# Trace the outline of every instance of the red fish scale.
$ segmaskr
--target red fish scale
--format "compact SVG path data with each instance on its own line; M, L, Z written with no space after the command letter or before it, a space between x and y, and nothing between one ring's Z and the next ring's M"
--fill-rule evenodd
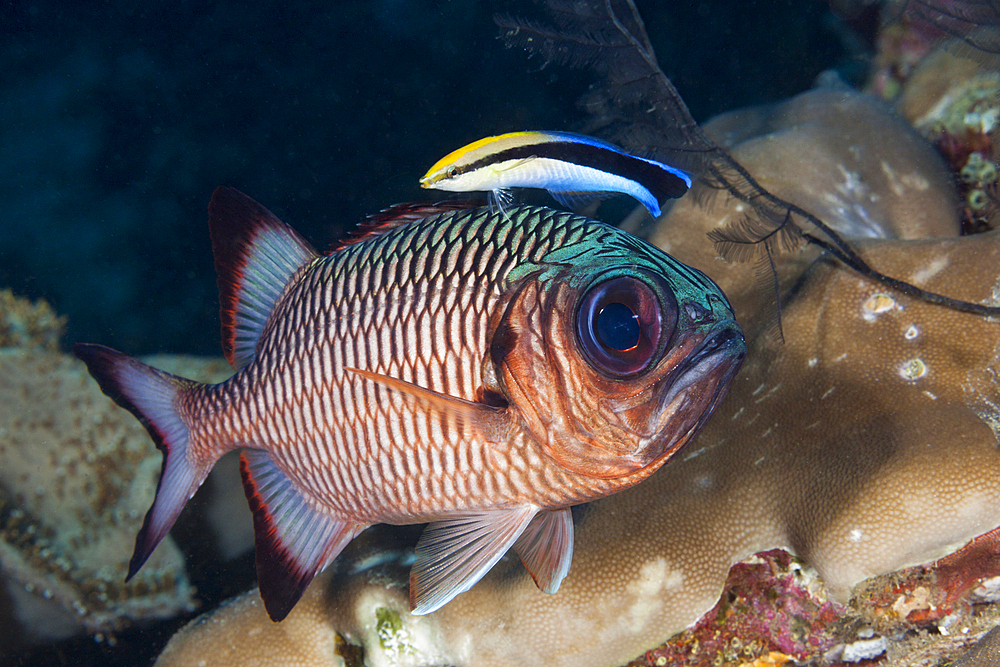
M465 240L448 239L444 230L413 224L408 234L354 245L334 255L318 259L300 272L271 316L259 343L255 360L231 380L190 398L192 419L192 455L207 460L234 446L255 446L267 450L280 468L318 505L338 517L363 523L421 521L448 511L534 502L547 506L565 505L565 497L580 495L579 481L554 465L523 432L516 431L507 442L487 444L428 406L343 369L351 366L406 381L446 395L473 400L482 384L489 315L496 310L507 274L516 263L543 258L551 246L581 237L583 230L567 231L548 217L526 235L521 226L494 225ZM444 339L433 337L434 332L447 332Z

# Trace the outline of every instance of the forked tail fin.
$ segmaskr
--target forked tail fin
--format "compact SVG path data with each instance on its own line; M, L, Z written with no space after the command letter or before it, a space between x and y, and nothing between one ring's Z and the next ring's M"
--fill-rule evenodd
M155 369L111 348L92 344L76 344L73 350L75 355L84 362L104 393L135 416L147 430L164 457L162 470L154 502L145 517L143 526L138 534L126 581L134 576L172 526L184 506L205 479L214 462L199 466L188 459L189 429L176 410L178 394L200 385L195 382Z

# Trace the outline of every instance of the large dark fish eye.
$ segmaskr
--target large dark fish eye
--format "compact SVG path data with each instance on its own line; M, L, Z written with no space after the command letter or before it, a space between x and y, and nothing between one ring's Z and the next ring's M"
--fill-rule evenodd
M577 335L582 348L592 367L611 377L624 377L640 373L648 368L660 348L661 338L671 336L677 320L677 305L670 290L665 287L661 292L670 303L663 303L651 287L645 281L629 276L619 276L593 286L580 299L577 312Z

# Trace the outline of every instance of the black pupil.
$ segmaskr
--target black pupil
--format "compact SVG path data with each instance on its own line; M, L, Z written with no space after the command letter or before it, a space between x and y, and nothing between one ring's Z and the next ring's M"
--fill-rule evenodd
M638 315L623 303L614 302L605 306L596 317L596 329L600 342L606 347L620 351L628 350L636 346L640 339L640 327Z

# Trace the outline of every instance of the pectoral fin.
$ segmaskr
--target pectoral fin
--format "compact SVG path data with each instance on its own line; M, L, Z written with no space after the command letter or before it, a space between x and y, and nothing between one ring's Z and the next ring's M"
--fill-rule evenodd
M497 211L501 213L509 220L507 212L514 204L514 194L510 189L504 188L496 188L491 191L491 211L494 204Z
M554 594L559 589L561 582L570 569L573 550L573 518L569 507L557 510L548 510L540 512L515 542L514 548L538 587L545 593Z
M406 381L369 371L355 368L344 367L349 371L387 388L404 394L433 408L443 414L454 418L461 424L471 425L478 429L488 442L498 442L504 438L512 424L509 412L505 409L440 393Z
M505 510L488 510L465 513L429 525L416 545L416 561L410 573L410 602L412 613L416 615L428 614L440 608L459 594L468 590L486 574L516 541L531 522L538 510L536 506L527 505Z

